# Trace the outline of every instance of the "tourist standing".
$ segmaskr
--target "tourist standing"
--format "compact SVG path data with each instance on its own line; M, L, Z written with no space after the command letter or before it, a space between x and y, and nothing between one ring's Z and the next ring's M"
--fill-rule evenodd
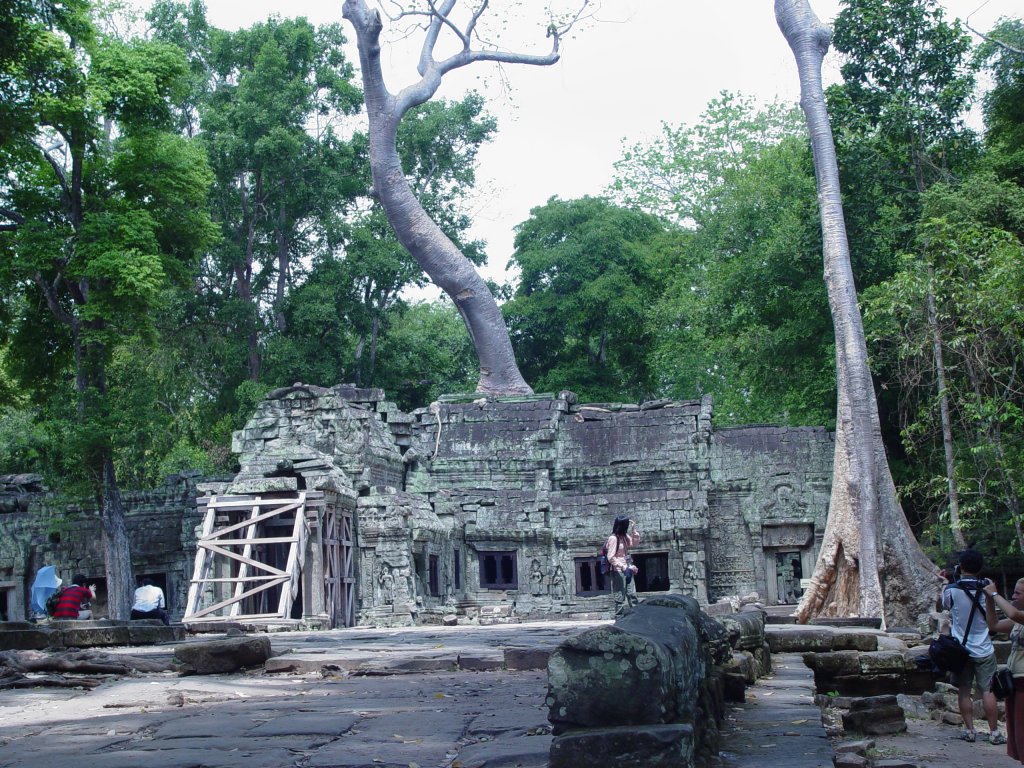
M975 550L968 549L958 553L959 573L955 581L946 585L942 593L942 607L950 612L951 622L950 632L955 639L964 643L970 656L963 670L952 674L954 684L958 689L958 707L965 726L960 738L969 742L976 742L976 732L974 728L974 704L972 696L972 685L976 684L981 693L985 715L990 727L990 743L1003 744L1006 738L999 732L996 700L990 689L991 679L996 670L995 650L990 638L986 617L986 602L983 588L988 582L979 577L984 563L981 554Z
M640 535L632 520L624 516L617 516L613 523L612 533L605 544L605 550L612 582L612 590L615 603L615 614L617 618L626 615L631 612L637 601L634 577L638 570L629 557L629 550L640 542Z
M161 620L163 624L168 625L169 621L164 596L162 589L154 585L151 579L147 577L141 580L141 586L135 590L133 604L130 616L132 620L155 618Z
M995 584L991 582L983 588L989 598L987 602L987 617L990 630L994 632L1010 632L1011 650L1007 663L1014 680L1014 692L1006 701L1007 755L1024 764L1024 578L1016 582L1012 595L1012 600L1007 600L997 593ZM996 605L1004 611L1006 618L997 621L995 613Z
M52 619L63 620L86 619L91 618L92 614L90 607L91 600L95 597L95 586L86 586L87 578L84 574L76 574L72 580L72 584L61 592L58 597L56 607L52 615Z

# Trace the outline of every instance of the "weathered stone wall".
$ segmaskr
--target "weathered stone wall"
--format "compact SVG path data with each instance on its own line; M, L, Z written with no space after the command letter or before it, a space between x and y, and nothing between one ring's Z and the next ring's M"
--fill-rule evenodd
M0 589L4 590L6 620L26 619L29 591L37 570L44 565L56 565L59 576L68 584L75 573L85 573L98 588L94 608L95 615L105 615L106 592L104 557L98 510L94 505L71 503L65 498L45 490L37 483L31 492L20 494L16 510L0 515ZM171 476L158 488L142 491L124 490L123 497L136 575L150 575L164 587L170 612L179 617L183 611L193 562L184 554L190 543L194 554L198 472ZM0 485L0 496L4 495L5 487Z
M755 591L770 603L788 602L766 575L774 570L766 560L777 553L799 551L802 575L809 578L819 549L829 500L834 445L831 432L821 427L781 427L764 425L717 429L713 435L713 450L708 462L712 488L708 504L714 509L716 522L711 531L710 554L716 564L710 587L712 595L718 596Z
M615 515L634 518L643 538L635 552L642 593L691 595L703 605L752 593L771 603L794 601L802 574L810 574L824 527L831 471L832 437L827 430L762 426L714 429L711 399L625 404L579 404L572 393L501 399L448 398L410 414L401 413L379 390L340 385L329 389L298 384L270 393L232 443L242 467L235 479L196 487L195 478L173 479L167 488L125 495L138 573L166 573L170 605L180 616L195 554L195 498L200 492L240 494L330 488L355 511L357 612L359 623L393 625L454 620L500 621L554 617L606 616L612 603L595 563ZM21 483L0 501L0 531L0 577L21 595L7 602L22 605L35 569L54 562L65 579L80 570L101 578L103 571L98 524L94 510L79 510Z
M409 469L405 488L426 495L440 515L452 515L453 551L463 559L464 584L455 591L459 609L469 614L499 618L512 609L520 617L604 615L611 603L606 594L580 594L582 561L596 557L616 514L632 516L644 537L636 553L664 573L668 583L651 590L690 595L705 603L755 592L773 602L796 601L801 573L810 574L819 547L827 509L833 446L828 430L763 426L713 430L711 398L695 401L659 401L640 405L576 403L571 392L557 396L441 403L415 412L406 459ZM480 561L490 553L515 553L515 586L504 590L480 585ZM780 589L776 556L792 571L792 557L800 564Z

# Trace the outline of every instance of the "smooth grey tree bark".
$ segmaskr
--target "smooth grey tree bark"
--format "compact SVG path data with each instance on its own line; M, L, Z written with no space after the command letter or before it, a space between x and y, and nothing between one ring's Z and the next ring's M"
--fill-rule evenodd
M812 578L796 613L801 622L819 615L881 617L886 626L910 626L933 606L939 583L937 568L920 549L900 506L883 447L876 399L868 366L866 344L853 276L841 197L835 147L822 86L821 65L831 41L831 33L814 14L807 0L774 0L777 23L795 56L801 84L801 106L807 119L816 174L823 241L824 275L835 332L837 383L837 415L834 465L829 514L821 551Z
M525 394L533 392L517 368L503 316L491 292L475 268L421 207L404 175L396 145L397 126L405 113L433 97L447 72L481 61L515 64L549 65L558 61L560 37L580 18L579 12L563 26L549 25L548 35L552 40L551 50L543 56L473 48L478 23L488 8L488 0L479 0L458 22L453 14L458 0L430 0L417 11L409 10L403 15L423 17L425 34L418 65L419 80L393 95L386 86L381 65L380 37L383 25L379 11L369 8L364 0L345 0L342 13L356 32L369 125L369 151L374 191L400 241L435 284L453 300L466 325L479 360L480 378L476 391L487 394ZM435 48L442 34L456 38L461 49L441 60L435 59Z
M939 399L941 428L942 432L947 483L947 496L950 525L954 541L960 550L966 549L967 545L961 526L959 511L959 496L956 478L956 464L952 426L946 382L942 332L939 323L934 290L934 268L929 265L928 272L929 285L926 296L927 318L932 340L933 360L936 375L937 393Z

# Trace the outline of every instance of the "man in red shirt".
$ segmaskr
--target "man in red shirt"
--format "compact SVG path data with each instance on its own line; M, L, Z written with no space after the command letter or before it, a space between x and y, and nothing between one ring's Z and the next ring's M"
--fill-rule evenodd
M52 615L53 619L72 619L86 618L79 615L83 610L83 605L87 606L95 596L94 588L86 585L87 577L82 574L76 574L72 580L72 585L66 588L60 593L55 610Z

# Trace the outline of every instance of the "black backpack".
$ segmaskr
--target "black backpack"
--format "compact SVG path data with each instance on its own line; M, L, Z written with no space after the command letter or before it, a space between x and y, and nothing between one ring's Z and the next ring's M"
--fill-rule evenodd
M60 599L66 588L62 586L57 588L55 592L48 597L45 602L45 608L48 616L52 616L55 612Z
M930 642L928 656L934 671L958 673L964 669L970 657L966 644L973 620L980 607L979 596L982 590L979 585L971 597L973 605L966 624L962 641L955 638L951 635L940 635ZM968 588L958 581L954 586L969 594Z

